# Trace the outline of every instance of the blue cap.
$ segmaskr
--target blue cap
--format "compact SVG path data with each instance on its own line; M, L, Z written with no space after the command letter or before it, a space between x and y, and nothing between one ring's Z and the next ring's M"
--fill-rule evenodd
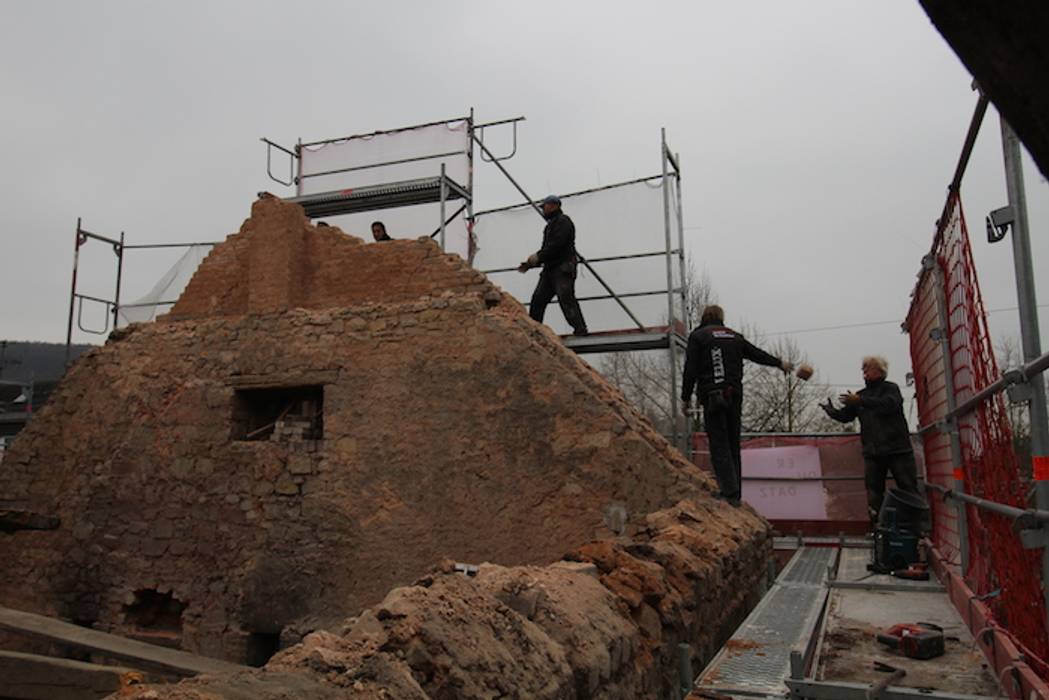
M555 195L551 194L543 199L542 204L546 204L561 205L561 199Z

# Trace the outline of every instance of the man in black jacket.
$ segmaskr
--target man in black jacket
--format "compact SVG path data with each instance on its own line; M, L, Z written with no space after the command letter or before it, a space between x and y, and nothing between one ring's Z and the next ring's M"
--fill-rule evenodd
M918 494L917 469L909 429L903 410L903 399L898 385L886 379L888 364L882 357L864 357L862 369L866 387L857 392L848 392L839 396L844 406L837 409L830 398L820 407L834 420L847 424L859 417L862 448L865 462L865 483L867 492L869 516L873 527L877 522L884 495L887 472L891 472L898 488Z
M792 365L754 346L740 334L724 325L724 312L720 306L710 305L703 310L699 327L691 332L688 341L681 396L686 414L690 409L692 394L695 389L703 409L704 428L707 434L712 465L718 482L721 497L735 506L740 506L742 493L740 443L741 428L743 359L763 365L778 367L789 373Z
M518 271L523 273L532 268L542 266L540 277L531 299L529 309L530 317L539 322L543 321L546 307L556 294L566 320L573 329L574 335L588 335L588 330L575 295L575 283L578 260L575 248L575 229L572 220L562 212L560 199L551 194L542 201L543 216L548 220L543 233L542 248L519 265Z

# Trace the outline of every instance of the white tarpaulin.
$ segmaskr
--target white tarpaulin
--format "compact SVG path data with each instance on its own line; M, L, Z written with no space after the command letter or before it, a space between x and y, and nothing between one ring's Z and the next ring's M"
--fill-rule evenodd
M429 177L438 177L443 162L448 177L464 187L468 186L470 162L470 138L467 121L452 122L354 137L315 146L303 146L301 150L302 188L301 195ZM319 174L348 168L355 170L325 175ZM377 164L406 161L382 166Z
M152 321L158 312L166 310L170 304L178 299L201 263L213 246L209 244L191 245L174 265L164 274L147 294L120 307L118 311L119 321L123 324Z
M666 251L666 242L663 188L661 177L647 180L562 198L562 209L575 223L577 251L588 259ZM540 247L545 223L531 206L522 207L479 215L475 228L478 248L474 264L481 271L514 267ZM663 294L623 298L624 302L644 325L649 327L667 325L667 258L662 255L591 263L599 276L618 294L659 291ZM615 300L581 301L583 312L591 331L633 328L633 323ZM515 271L492 273L490 279L527 305L538 278L539 270L522 274ZM584 266L580 266L576 289L577 297L604 296L609 293ZM546 322L561 334L569 331L555 302L548 309ZM671 196L671 246L676 249L678 244L675 196ZM671 266L674 288L680 288L680 268L676 255ZM681 319L680 295L675 295L674 317Z

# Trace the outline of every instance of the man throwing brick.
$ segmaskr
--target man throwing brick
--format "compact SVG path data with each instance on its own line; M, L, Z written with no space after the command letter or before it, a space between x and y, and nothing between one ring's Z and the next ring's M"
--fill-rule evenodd
M747 360L763 365L777 367L788 373L794 366L753 345L740 334L724 325L724 312L720 306L710 305L703 310L699 327L693 330L688 338L681 397L686 415L690 409L693 390L697 393L703 408L703 420L708 439L711 460L720 491L719 497L738 507L741 503L741 433L743 361Z
M560 198L551 194L542 201L542 211L547 223L543 233L542 248L519 265L518 271L523 273L535 267L543 267L528 310L532 319L543 322L546 307L556 295L565 318L577 336L588 335L588 330L575 295L575 283L577 272L578 259L575 247L575 229L572 220L562 212Z

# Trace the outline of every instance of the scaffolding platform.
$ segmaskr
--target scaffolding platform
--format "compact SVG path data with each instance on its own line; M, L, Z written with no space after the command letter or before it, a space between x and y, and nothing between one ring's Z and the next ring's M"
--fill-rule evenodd
M366 186L289 197L284 200L301 205L310 219L314 218L409 206L455 200L471 200L469 191L450 177L434 176Z
M695 685L701 697L784 697L786 689L784 682L790 675L792 649L815 634L828 592L824 584L838 551L831 547L801 547L784 568L769 591L701 674Z
M666 327L655 327L651 328L604 331L583 336L566 335L561 337L566 347L579 354L653 350L670 348L672 343L683 352L687 347L687 339L679 332L670 333Z
M987 700L998 695L999 687L964 622L935 577L927 582L903 580L881 575L871 576L866 567L872 551L853 542L851 546L802 546L797 549L771 589L696 680L693 696L718 699L771 698L862 700L889 679L892 683L875 692L884 700L923 698L939 700ZM945 655L927 660L911 659L891 651L876 640L876 635L896 623L930 622L943 627L947 642ZM902 678L891 678L885 667L904 671Z

